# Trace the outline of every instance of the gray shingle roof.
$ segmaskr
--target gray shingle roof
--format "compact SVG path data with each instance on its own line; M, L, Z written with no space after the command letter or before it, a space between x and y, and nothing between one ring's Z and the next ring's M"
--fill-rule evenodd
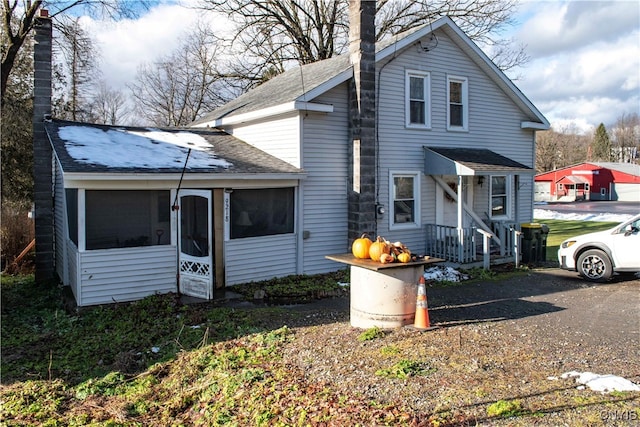
M195 155L191 166L186 169L185 173L203 173L215 175L227 174L230 178L239 174L304 174L303 170L258 149L220 130L198 129L156 129L133 127L99 125L57 120L45 122L46 131L64 172L89 173L181 173L187 153L187 148L140 136L143 132L160 131L165 135L176 136L180 133L195 134L198 141L204 141L202 149L198 150L199 162L195 163ZM80 144L70 144L70 140L61 138L60 130L69 127L91 136ZM145 159L136 159L134 153L140 153L140 149L149 154L149 164L162 166L145 166ZM117 157L130 158L130 162L111 164L105 157ZM105 145L102 135L110 132L119 134L117 138L111 138ZM85 146L84 156L79 156L74 146ZM102 144L100 149L92 150L92 145ZM175 153L167 157L167 147Z
M447 161L459 164L473 171L477 174L506 173L533 173L533 169L525 165L508 158L488 149L466 148L432 147L425 147L426 150L439 154L442 160L432 157L431 161L435 162L440 161Z
M191 125L196 125L224 117L233 113L233 115L251 112L297 100L305 94L343 72L351 67L348 54L335 57L291 69L275 77L245 93L221 107L206 115Z

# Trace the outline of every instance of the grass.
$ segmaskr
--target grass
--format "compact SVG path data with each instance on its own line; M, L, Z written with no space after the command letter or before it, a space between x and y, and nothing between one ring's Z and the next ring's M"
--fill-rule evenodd
M204 304L185 306L173 295L155 295L136 302L84 309L76 313L63 310L61 289L53 283L37 285L32 276L12 277L2 276L2 385L0 389L0 419L8 425L106 425L131 426L140 425L316 425L330 421L345 425L374 425L393 424L396 417L407 414L398 405L392 412L367 399L345 395L320 382L309 382L304 372L282 359L283 346L294 337L286 326L270 327L269 318L276 319L278 325L295 314L279 308L232 309ZM331 279L316 277L320 289Z
M549 233L547 237L546 248L546 257L547 261L553 261L557 260L557 252L562 241L575 236L605 230L613 227L619 223L617 222L576 221L574 220L556 220L548 219L535 221L549 226Z
M205 304L186 306L174 295L154 295L137 302L88 308L78 312L65 310L61 288L54 283L36 284L32 276L2 276L1 360L0 417L8 425L269 425L312 425L332 422L344 425L407 425L407 410L399 403L383 404L346 395L324 383L307 381L308 375L283 359L283 347L295 337L282 323L296 314L276 307L236 309ZM348 269L331 275L298 276L237 286L233 289L251 299L259 289L269 299L309 299L345 293L345 288L337 282L349 282ZM440 374L436 358L426 363L403 353L402 347L375 327L353 337L353 343L370 341L383 361L394 358L396 363L379 367L374 376L387 380L404 382ZM549 220L548 248L573 235L609 228L612 224ZM486 416L500 418L526 413L518 400L504 400L488 406ZM474 274L484 280L501 280L514 272L491 272L489 277L478 271Z

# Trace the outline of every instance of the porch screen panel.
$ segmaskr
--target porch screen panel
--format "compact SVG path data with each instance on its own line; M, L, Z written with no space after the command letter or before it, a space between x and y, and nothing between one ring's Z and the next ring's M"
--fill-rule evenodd
M68 232L68 237L77 247L78 243L78 211L77 213L78 205L78 194L77 189L66 189L65 192L67 212Z
M231 217L231 238L254 237L290 233L294 233L294 210L295 206L294 195L294 188L288 188L252 189L234 190L230 197Z
M86 190L86 250L157 245L170 245L170 196L169 191L161 190Z

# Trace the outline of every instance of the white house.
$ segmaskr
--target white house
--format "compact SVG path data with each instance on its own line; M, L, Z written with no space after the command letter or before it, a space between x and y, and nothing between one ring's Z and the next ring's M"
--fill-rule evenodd
M443 18L373 46L373 2L351 2L351 53L286 71L202 118L189 129L144 129L100 126L51 120L44 123L48 143L53 147L55 271L73 289L79 306L137 299L153 293L174 291L210 299L214 288L292 274L315 274L343 268L324 255L348 252L353 239L363 232L404 242L414 252L443 257L456 264L477 262L482 233L492 238L496 253L508 258L512 253L512 230L532 220L535 131L550 127L544 116L449 18Z

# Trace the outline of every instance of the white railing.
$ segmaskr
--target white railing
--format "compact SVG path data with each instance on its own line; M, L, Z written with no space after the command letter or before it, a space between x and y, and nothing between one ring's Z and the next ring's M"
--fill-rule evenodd
M514 258L517 265L520 257L520 249L518 243L520 233L516 223L504 222L491 222L491 229L493 234L479 228L471 227L459 229L455 227L433 224L425 224L426 240L425 253L430 256L444 259L448 261L463 264L477 262L481 256L485 270L489 267L491 254L502 258ZM495 243L494 236L498 239L500 243Z
M426 224L426 244L425 251L427 255L453 262L464 263L472 262L476 260L476 245L475 241L476 229L472 227L459 229L455 227L432 224ZM461 246L460 242L464 243Z

